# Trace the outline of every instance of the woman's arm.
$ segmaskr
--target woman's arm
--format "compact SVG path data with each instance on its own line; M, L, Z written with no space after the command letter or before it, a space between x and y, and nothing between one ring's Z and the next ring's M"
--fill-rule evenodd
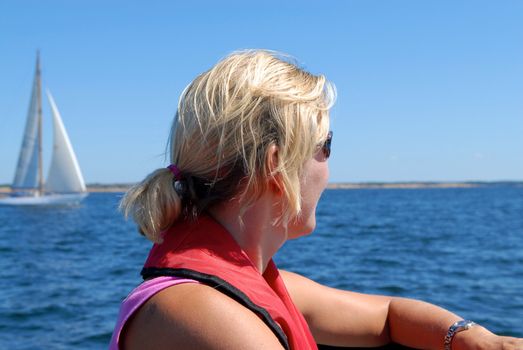
M445 336L450 326L461 318L445 309L418 300L363 294L339 290L321 285L297 274L281 271L287 287L295 303L304 315L317 342L322 344L338 346L378 346L393 342L415 348L432 349L443 349ZM452 343L452 349L523 349L523 340L509 337L498 337L481 326L477 325L470 329L456 334Z

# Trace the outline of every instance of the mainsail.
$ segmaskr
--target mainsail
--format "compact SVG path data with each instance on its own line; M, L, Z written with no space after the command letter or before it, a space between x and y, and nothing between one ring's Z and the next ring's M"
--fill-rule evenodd
M31 189L35 189L39 187L40 177L40 172L38 171L40 159L39 158L39 148L41 143L40 136L38 129L40 121L40 117L41 107L39 107L40 101L39 102L41 89L40 80L40 73L39 60L37 59L36 69L28 112L25 130L12 188L15 190Z
M46 91L53 115L54 135L54 139L52 159L48 174L47 180L45 186L45 190L49 192L65 193L68 192L86 192L86 187L76 157L65 129L59 112L52 96L49 91Z

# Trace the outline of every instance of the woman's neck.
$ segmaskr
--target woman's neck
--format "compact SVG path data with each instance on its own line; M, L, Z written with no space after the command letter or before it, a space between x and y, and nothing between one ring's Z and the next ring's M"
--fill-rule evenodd
M260 198L240 216L241 205L238 200L232 200L216 205L209 209L210 215L222 225L232 236L242 249L248 256L260 273L264 272L268 264L274 255L281 247L287 239L287 234L285 228L279 223L278 216L281 215L281 205L275 205L274 199L269 192Z

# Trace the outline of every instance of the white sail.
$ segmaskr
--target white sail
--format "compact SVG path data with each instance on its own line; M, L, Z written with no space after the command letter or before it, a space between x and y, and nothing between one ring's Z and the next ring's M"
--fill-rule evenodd
M52 159L48 174L47 181L44 187L42 172L43 165L42 158L42 112L41 89L41 78L39 54L37 56L35 78L33 83L31 97L23 139L14 180L12 186L13 191L10 196L0 198L0 205L46 206L57 205L74 205L79 203L88 195L84 181L76 158L56 105L50 93L47 92L53 116L54 132L54 139Z
M54 139L52 159L48 174L47 180L45 186L46 191L51 192L63 193L70 192L85 192L86 188L82 174L72 147L54 100L49 91L46 91L53 115L54 135Z
M38 134L38 110L37 103L39 91L38 82L39 67L37 62L30 103L27 116L27 120L18 161L15 175L12 186L14 190L21 189L34 189L38 187L38 149L39 145Z

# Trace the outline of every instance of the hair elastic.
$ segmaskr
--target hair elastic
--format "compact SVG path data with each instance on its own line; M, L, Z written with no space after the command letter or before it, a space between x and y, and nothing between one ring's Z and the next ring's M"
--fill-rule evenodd
M178 181L182 179L182 174L178 167L176 165L172 164L167 167L170 170L174 176L175 180Z

